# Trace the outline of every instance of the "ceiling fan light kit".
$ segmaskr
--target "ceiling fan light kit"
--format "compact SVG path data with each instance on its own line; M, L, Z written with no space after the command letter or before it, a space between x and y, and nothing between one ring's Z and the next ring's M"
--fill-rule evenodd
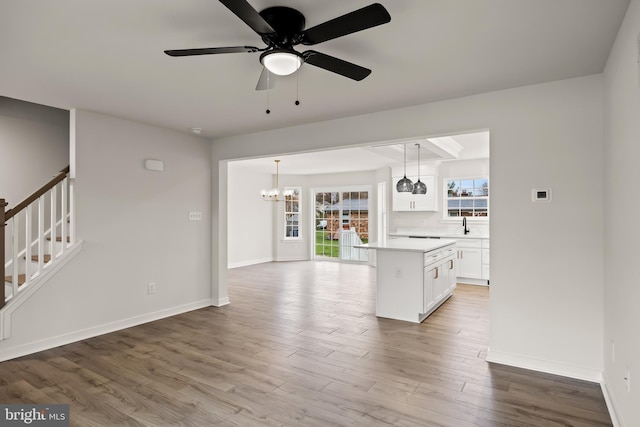
M292 50L287 50L277 49L275 50L267 51L261 54L260 61L267 70L272 73L277 75L284 76L292 74L298 70L303 61L302 55Z
M246 0L221 0L219 1L255 32L268 47L263 48L244 46L165 50L166 54L173 57L216 54L261 52L260 61L269 72L278 75L288 75L297 71L303 63L315 66L357 81L362 80L370 74L371 70L338 58L312 50L299 53L292 48L300 44L310 46L390 22L391 17L382 4L375 3L317 25L305 30L305 16L295 9L283 6L270 7L259 12L252 7ZM265 88L258 82L257 91Z

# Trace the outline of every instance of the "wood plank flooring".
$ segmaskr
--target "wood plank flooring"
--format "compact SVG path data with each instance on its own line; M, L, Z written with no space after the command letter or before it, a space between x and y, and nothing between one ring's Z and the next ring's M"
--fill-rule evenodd
M488 308L489 288L459 284L452 298L421 324L375 318L375 270L367 266L326 262L290 262L262 264L230 270L230 306L202 309L10 361L0 363L0 403L70 403L71 426L212 426L346 426L602 426L611 424L599 385L485 362L488 337Z

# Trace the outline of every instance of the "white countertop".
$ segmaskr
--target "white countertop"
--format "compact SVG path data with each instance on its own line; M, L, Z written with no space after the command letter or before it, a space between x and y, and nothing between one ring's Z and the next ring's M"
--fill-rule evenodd
M457 240L451 239L423 239L401 238L397 238L393 239L390 239L383 243L373 242L366 244L354 246L354 247L358 248L382 250L407 251L414 252L428 252L451 244L455 244Z

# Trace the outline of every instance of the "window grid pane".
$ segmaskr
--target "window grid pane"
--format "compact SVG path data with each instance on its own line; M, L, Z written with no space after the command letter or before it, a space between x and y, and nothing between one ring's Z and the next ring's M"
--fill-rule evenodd
M446 200L447 210L446 216L450 218L457 217L488 217L488 209L489 185L488 178L472 178L468 179L450 179L446 180L447 186Z
M300 232L301 198L300 196L301 188L297 187L286 187L285 190L284 218L285 222L284 227L284 239L295 239L302 236ZM323 194L320 198L324 198ZM315 201L319 201L317 197Z

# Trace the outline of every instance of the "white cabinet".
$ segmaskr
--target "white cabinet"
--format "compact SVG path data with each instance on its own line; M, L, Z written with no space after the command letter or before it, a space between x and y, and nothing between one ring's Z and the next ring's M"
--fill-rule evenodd
M423 306L422 313L426 313L431 312L435 305L435 293L437 293L437 288L439 288L439 275L438 266L433 265L424 268L423 285Z
M480 284L484 285L488 284L489 278L490 264L489 239L485 238L461 238L457 240L456 249L457 273L457 280L461 283Z
M457 268L457 275L459 278L477 279L482 279L482 239L473 239L458 239L457 244L457 259L458 263ZM463 279L459 281L464 281Z
M379 244L375 242L360 246L376 250L376 316L419 323L448 299L455 288L455 283L451 284L448 269L456 253L455 240L407 239L391 239L383 243Z
M425 316L431 313L451 295L456 286L456 277L455 262L456 250L452 247L448 247L437 253L426 254L423 281L423 312Z
M403 192L398 192L396 189L396 184L402 177L392 177L392 186L393 190L392 205L394 211L437 211L437 199L436 195L437 191L435 184L435 176L421 176L420 179L427 187L427 194L415 194ZM407 176L415 183L419 177L416 176Z
M457 276L456 259L453 253L443 264L443 294L452 293L456 286L457 282Z

